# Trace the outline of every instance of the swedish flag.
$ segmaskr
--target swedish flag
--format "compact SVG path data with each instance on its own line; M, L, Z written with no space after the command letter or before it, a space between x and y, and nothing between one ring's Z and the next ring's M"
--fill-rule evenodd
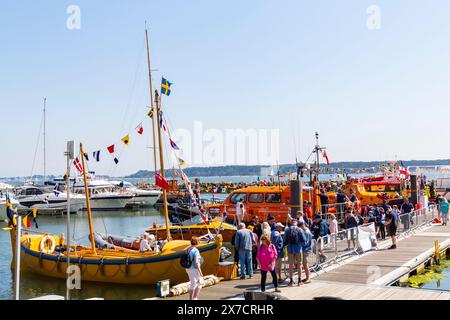
M164 78L162 78L161 87L161 93L166 95L169 96L171 92L171 87L172 83L171 83Z

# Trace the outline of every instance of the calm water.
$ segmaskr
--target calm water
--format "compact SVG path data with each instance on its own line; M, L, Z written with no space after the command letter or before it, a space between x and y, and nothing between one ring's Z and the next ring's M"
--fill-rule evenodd
M94 230L100 232L108 231L108 233L132 236L137 236L154 223L164 223L164 218L153 208L148 209L107 212L93 212L93 218ZM134 286L113 285L82 282L82 290L72 290L73 299L84 299L94 297L102 297L106 299L141 299L150 297L155 295L155 288L151 286ZM61 279L48 278L33 274L22 272L20 293L21 299L25 299L44 295L53 294L65 296L65 280ZM13 275L10 269L12 254L9 232L0 231L0 299L14 299L14 290ZM38 216L39 230L57 234L66 233L66 216ZM81 213L77 215L71 215L72 232L79 244L89 244L87 237L89 229L86 213ZM2 227L7 226L3 222Z

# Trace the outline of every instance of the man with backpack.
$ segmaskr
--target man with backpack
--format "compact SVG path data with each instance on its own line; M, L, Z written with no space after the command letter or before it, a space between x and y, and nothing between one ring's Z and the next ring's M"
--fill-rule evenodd
M293 277L295 265L297 265L298 275L298 287L302 284L301 280L302 252L302 248L305 241L305 235L303 230L300 227L299 229L297 220L293 220L291 226L285 230L284 239L284 244L287 245L288 249L289 274L290 278L289 287L294 285Z

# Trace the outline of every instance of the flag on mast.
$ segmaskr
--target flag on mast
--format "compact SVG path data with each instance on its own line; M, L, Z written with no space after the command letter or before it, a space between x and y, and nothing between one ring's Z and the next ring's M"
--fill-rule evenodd
M325 160L326 160L328 166L330 164L329 159L325 150L321 150L322 155Z
M161 174L157 172L156 174L155 172L155 184L160 187L166 190L168 190L170 189L170 185L168 183Z
M169 96L171 92L171 85L173 84L168 81L163 77L162 76L161 89L161 93L166 95Z

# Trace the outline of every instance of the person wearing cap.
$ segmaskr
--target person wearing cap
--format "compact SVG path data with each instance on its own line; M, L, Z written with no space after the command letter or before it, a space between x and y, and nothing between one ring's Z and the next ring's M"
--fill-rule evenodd
M277 258L275 268L275 270L278 275L278 281L279 283L283 282L281 275L282 264L282 260L284 257L284 245L283 238L281 233L284 229L285 226L281 223L279 222L275 224L275 228L273 229L272 230L271 234L270 239L272 243L275 247L277 251Z

